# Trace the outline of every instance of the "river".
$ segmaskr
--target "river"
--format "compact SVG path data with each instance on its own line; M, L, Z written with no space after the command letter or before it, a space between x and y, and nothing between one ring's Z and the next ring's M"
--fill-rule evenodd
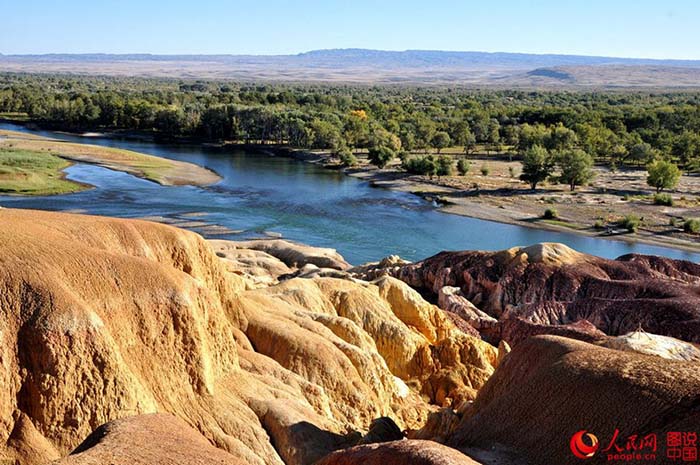
M184 219L191 218L194 231L199 222L223 226L233 231L216 237L231 239L245 239L274 235L316 246L336 248L350 263L358 264L395 254L409 260L422 259L443 250L495 250L542 242L562 242L579 251L610 258L629 253L643 253L700 261L700 254L665 247L611 240L517 226L442 213L429 202L410 194L372 187L366 182L314 165L286 158L237 150L226 152L195 145L169 145L104 137L87 138L34 130L11 124L0 124L0 128L21 131L78 142L128 149L172 159L187 161L211 168L224 178L216 185L205 187L163 186L123 173L85 164L76 164L65 170L69 179L90 184L96 188L73 194L45 197L22 197L0 196L0 206L9 207L82 212L119 217L161 217Z

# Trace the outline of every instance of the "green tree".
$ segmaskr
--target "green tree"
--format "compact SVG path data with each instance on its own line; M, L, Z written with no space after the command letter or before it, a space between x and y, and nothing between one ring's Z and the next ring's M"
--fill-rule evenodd
M576 125L576 132L579 142L580 148L598 158L613 157L615 150L615 146L619 144L619 139L614 132L607 128L584 123Z
M530 148L537 145L545 147L549 140L550 134L549 130L543 124L531 125L526 123L521 126L520 131L520 135L518 145L518 149L522 154Z
M450 143L451 143L451 139L448 133L444 131L437 131L433 136L431 140L431 144L433 148L437 149L438 155L442 149L449 147Z
M434 122L426 116L420 115L414 122L415 132L414 130L415 138L415 147L419 149L427 150L435 132L436 131Z
M498 152L500 147L500 143L501 139L500 134L500 125L498 121L493 119L489 122L487 138L488 145L492 151Z
M641 142L633 145L629 150L628 156L627 158L639 165L643 164L648 163L656 157L658 153L650 144L645 142Z
M363 147L367 146L369 137L369 127L368 118L365 112L361 110L354 110L356 111L351 111L346 120L343 130L344 135L350 146L355 147Z
M618 163L622 162L629 156L629 152L626 146L622 144L616 144L612 146L610 154L611 158L611 165L616 167Z
M673 142L672 149L672 154L678 158L682 164L686 165L700 157L700 134L693 133L685 130L681 135L677 136Z
M647 169L648 173L647 180L648 185L655 188L657 193L662 191L664 189L672 189L676 187L681 177L681 172L677 166L669 161L661 160L657 160L647 165Z
M518 146L520 139L520 128L517 126L512 124L504 127L504 142L514 148Z
M470 131L465 135L464 144L464 149L466 154L469 155L473 153L476 148L476 138L474 134Z
M503 140L508 146L508 151L509 161L513 161L512 160L513 155L517 153L517 148L519 144L520 138L520 130L518 126L514 125L508 125L503 129L504 135Z
M380 146L374 146L369 149L368 156L370 162L379 168L384 168L396 155L396 151L392 150L392 148L382 145Z
M548 149L554 152L573 149L578 143L578 136L574 131L564 126L561 123L551 129L548 144Z
M319 119L314 119L311 123L310 127L314 133L313 147L323 149L333 147L343 142L343 139L340 130L333 123Z
M520 176L521 180L528 183L533 191L536 189L537 184L547 179L551 174L554 166L554 162L553 158L545 148L539 145L535 145L527 150L523 156L522 165L522 172Z
M416 137L414 133L412 128L404 126L400 128L399 135L402 147L405 150L410 151L414 149L416 145Z
M456 130L456 134L452 138L456 144L465 148L465 152L468 153L473 149L476 143L476 139L471 129L466 121L460 121Z
M156 115L154 124L159 131L169 135L179 135L183 133L186 125L186 119L184 111L180 108L171 108L160 110Z
M561 172L559 177L560 181L569 185L571 192L575 190L576 186L586 184L595 177L592 169L594 161L592 157L581 149L574 149L562 152L557 157L557 163Z
M484 111L478 111L471 116L471 122L470 126L475 136L477 141L483 142L487 142L489 133L489 127L490 121L489 114Z
M401 139L396 135L380 127L373 128L369 137L369 147L376 147L383 146L389 148L392 152L398 153L402 147Z

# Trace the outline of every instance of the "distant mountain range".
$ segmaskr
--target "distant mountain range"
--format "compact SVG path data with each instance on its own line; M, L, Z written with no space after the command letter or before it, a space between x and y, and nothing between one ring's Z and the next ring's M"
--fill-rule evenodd
M398 52L361 49L315 50L294 55L161 55L139 54L80 54L0 55L0 71L144 76L163 77L301 81L322 81L368 83L456 84L477 86L526 87L700 87L700 60L664 60L571 55L434 51L411 50Z

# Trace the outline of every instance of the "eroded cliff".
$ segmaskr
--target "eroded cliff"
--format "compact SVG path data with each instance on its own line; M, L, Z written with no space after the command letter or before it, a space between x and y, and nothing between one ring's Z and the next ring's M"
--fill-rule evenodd
M579 253L561 244L537 244L495 252L466 251L460 252L443 252L420 262L393 267L389 272L414 287L434 296L444 309L459 314L491 341L496 342L502 338L513 344L521 342L529 336L540 334L556 334L591 341L604 335L622 335L641 328L651 333L668 336L695 343L700 342L700 298L696 290L700 282L700 264L647 255L628 255L612 260Z
M390 417L401 429L421 427L434 405L462 404L472 398L493 372L499 356L496 348L460 330L444 313L398 279L383 278L371 283L326 277L254 280L249 264L218 258L210 246L197 234L149 222L43 212L2 209L0 213L0 348L2 397L0 401L0 457L32 465L66 456L99 426L124 417L160 412L172 414L236 460L251 464L311 464L333 450L357 444L375 418ZM266 255L257 268L272 267L282 272L287 265ZM87 463L72 456L68 463Z

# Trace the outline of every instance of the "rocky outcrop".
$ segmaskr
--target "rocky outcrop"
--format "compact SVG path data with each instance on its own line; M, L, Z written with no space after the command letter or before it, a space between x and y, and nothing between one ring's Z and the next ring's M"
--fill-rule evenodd
M378 262L372 262L350 268L348 272L357 278L369 281L379 278L383 276L392 275L399 272L401 267L411 263L396 255L392 255L384 258Z
M569 442L574 433L585 430L597 436L602 448L607 447L619 429L617 444L624 448L628 437L635 435L640 439L649 434L657 434L660 449L668 431L696 431L700 420L700 371L697 363L666 360L660 357L610 349L579 341L553 336L536 336L516 346L481 391L472 407L466 410L460 424L446 442L477 458L480 451L491 451L500 445L505 447L504 455L513 455L528 463L573 463L577 461L570 449ZM607 455L599 452L589 463L604 463ZM668 463L660 456L660 463Z
M423 292L432 294L437 301L443 292L443 308L469 315L466 320L482 328L488 320L470 306L498 320L500 324L486 332L487 339L495 343L502 337L512 344L520 341L510 338L515 334L502 324L507 320L519 318L528 324L541 326L531 328L535 333L550 327L553 333L588 338L594 334L580 328L554 327L586 320L607 335L621 335L642 328L651 333L669 336L691 342L700 342L700 298L696 290L700 282L700 264L654 256L628 255L611 260L578 253L561 244L539 244L534 246L495 252L444 252L420 262L403 266L392 274ZM470 302L455 302L461 298ZM451 294L445 295L445 286ZM459 288L459 293L450 288Z
M450 314L455 315L467 323L478 332L481 331L487 332L498 326L498 320L480 310L469 301L458 287L444 286L438 292L438 306Z
M233 243L240 248L261 251L277 258L283 262L289 267L300 268L307 264L311 264L321 268L327 268L339 270L345 270L350 268L349 264L335 249L315 247L279 239L263 239L259 240L244 241Z
M241 247L239 243L225 240L210 240L208 241L214 250L217 256L223 260L229 272L243 276L248 287L265 287L276 284L281 276L293 273L294 270L279 259L263 251L259 250L249 249Z
M599 343L602 346L620 350L652 355L671 360L676 360L700 362L700 349L691 344L673 338L651 334L641 331L636 331L631 333L621 336L602 339Z
M387 276L372 283L326 277L276 279L294 266L303 266L301 257L275 263L276 250L247 252L225 247L218 248L219 258L201 236L165 225L146 222L44 212L1 209L0 216L0 388L0 459L31 465L42 464L69 453L102 424L130 416L166 412L183 421L231 459L253 465L311 464L333 451L377 438L391 438L391 428L383 432L376 421L373 434L366 434L375 419L387 416L400 430L419 428L434 405L461 405L473 398L492 373L499 358L497 348L464 333L442 312L401 281ZM162 430L143 419L105 426L106 437L70 459L95 464L132 433L135 445L150 441L157 450L159 434L169 434L168 420ZM137 462L146 456L126 451L119 460ZM341 269L346 265L332 257L325 257Z
M498 355L496 348L459 330L445 314L435 306L425 302L419 294L404 283L391 277L384 277L372 283L359 284L350 280L336 278L292 279L273 287L252 290L242 294L237 303L238 312L246 318L243 329L255 350L312 379L318 378L333 382L338 373L329 363L311 363L324 354L334 346L345 353L352 363L348 370L358 370L368 389L348 383L346 392L342 392L339 386L328 392L339 396L333 406L353 405L347 415L364 416L364 422L389 412L376 410L376 406L391 404L391 398L376 398L395 389L406 393L405 385L412 386L439 406L472 399L493 371ZM359 398L367 399L374 408L364 413ZM309 352L299 353L298 340L307 341ZM416 426L410 420L406 425Z
M580 320L573 323L557 325L549 325L533 323L528 321L521 317L503 319L494 327L496 331L486 330L486 334L502 341L508 341L509 345L516 345L530 337L538 335L556 335L589 342L593 342L606 339L606 334L599 330L591 323L586 320Z
M432 441L412 440L402 440L388 443L358 446L331 454L320 461L315 465L402 465L406 464L419 465L480 465L476 461L457 451Z
M246 465L246 462L236 458L222 450L215 447L198 432L176 417L165 414L152 414L136 416L110 422L98 428L66 458L54 462L55 465L175 465L179 464L198 465Z
M290 252L280 243L265 251L222 242L211 245L194 233L148 222L43 212L1 209L0 220L0 462L38 465L57 460L62 464L217 463L275 465L380 463L475 464L464 454L425 439L441 440L484 463L516 457L538 463L566 463L569 437L577 427L607 437L614 427L625 427L624 434L673 430L688 431L698 424L698 364L694 360L691 345L652 336L605 337L591 325L567 320L585 305L576 295L599 295L603 280L611 284L607 296L628 296L630 287L639 291L632 301L641 305L663 288L656 280L666 280L667 301L678 303L693 281L694 265L643 258L608 262L550 246L491 254L441 256L451 264L444 270L433 262L410 266L391 259L370 281L361 280L337 258L324 252ZM390 273L419 281L424 291L433 291L447 312L426 301L420 293ZM591 323L623 327L627 320L605 320L617 315L598 297L603 313ZM503 337L498 348L471 334L474 325L484 334L496 326ZM561 334L596 341L596 345L552 336L532 337L553 323ZM651 274L646 288L633 286L643 272ZM512 353L507 340L517 341ZM669 322L680 321L672 311Z

